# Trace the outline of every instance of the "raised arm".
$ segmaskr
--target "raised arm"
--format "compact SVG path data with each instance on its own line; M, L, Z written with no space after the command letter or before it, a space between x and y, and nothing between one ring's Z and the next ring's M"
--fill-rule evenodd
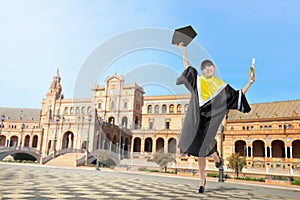
M178 47L182 49L183 62L184 66L185 69L189 67L189 64L186 52L186 49L183 45L183 43L181 43L177 45Z
M245 94L249 88L251 84L255 81L255 77L254 76L250 76L247 83L243 88L242 90L243 94Z

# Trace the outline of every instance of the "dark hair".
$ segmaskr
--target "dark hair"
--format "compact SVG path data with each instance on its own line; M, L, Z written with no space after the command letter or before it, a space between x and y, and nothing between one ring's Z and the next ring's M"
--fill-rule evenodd
M201 66L201 70L205 69L203 68L210 65L212 65L214 66L213 62L210 60L204 60L203 62L202 60Z

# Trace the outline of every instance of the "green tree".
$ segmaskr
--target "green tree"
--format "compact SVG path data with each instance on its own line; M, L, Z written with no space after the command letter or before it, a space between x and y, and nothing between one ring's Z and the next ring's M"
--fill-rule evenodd
M174 161L174 159L173 155L169 153L158 152L154 154L153 158L154 162L158 164L159 166L160 164L160 167L165 169L165 172L167 172L167 166L170 162Z
M245 158L240 156L239 153L235 153L231 155L228 159L229 162L228 167L235 170L236 175L237 179L239 176L239 172L241 172L243 168L246 164L246 162Z

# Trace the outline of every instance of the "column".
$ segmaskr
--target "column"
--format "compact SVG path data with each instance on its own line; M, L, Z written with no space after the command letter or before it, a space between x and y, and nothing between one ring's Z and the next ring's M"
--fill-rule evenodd
M164 153L168 153L168 141L166 142L164 138Z
M152 144L152 154L153 156L156 152L156 140L154 137Z
M249 157L249 153L248 146L246 146L246 157Z
M140 151L141 155L144 155L145 153L144 149L145 151L145 138L141 138L141 145L140 149L141 147Z
M285 158L287 158L287 146L285 146Z
M267 158L267 146L265 146L265 158Z
M110 141L110 145L109 150L112 151L112 141Z
M272 146L270 146L270 158L272 158Z
M293 153L292 155L293 150L292 152L292 146L290 146L290 157L292 160L293 157Z
M253 157L253 146L251 146L251 157Z

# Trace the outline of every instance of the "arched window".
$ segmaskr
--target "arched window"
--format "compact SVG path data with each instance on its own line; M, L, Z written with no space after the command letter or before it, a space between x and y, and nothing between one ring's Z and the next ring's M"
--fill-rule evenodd
M164 105L162 105L162 113L166 113L167 111L167 107L164 103Z
M177 113L181 113L182 108L181 104L178 104L177 107Z
M156 105L155 108L155 113L159 113L159 105Z
M174 105L172 103L169 107L169 113L174 113Z
M85 107L82 107L82 112L81 112L83 116L85 113Z
M98 103L98 109L102 109L102 104L100 103Z
M115 105L114 106L114 101L111 101L110 108L112 110L113 110Z
M68 107L65 107L64 114L68 114Z
M72 106L70 109L70 114L74 114L74 108Z
M76 114L79 114L80 112L80 111L79 107L76 107Z
M148 113L152 113L152 105L148 105L147 112Z

